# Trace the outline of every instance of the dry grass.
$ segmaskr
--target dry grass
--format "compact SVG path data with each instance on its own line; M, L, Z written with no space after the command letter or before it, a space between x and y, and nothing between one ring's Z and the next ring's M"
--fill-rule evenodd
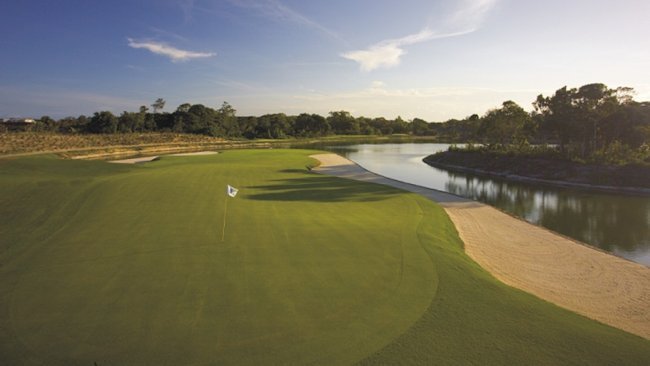
M227 140L220 138L201 135L166 133L98 134L66 134L27 132L0 133L0 157L15 157L48 153L54 153L68 159L116 159L139 156L147 156L185 152L239 148L258 148L269 147L271 142L263 140L250 141L246 140ZM281 144L287 141L273 141Z
M224 142L224 139L200 135L164 133L118 134L95 135L91 134L64 134L29 132L11 132L9 133L0 133L0 154L4 155L40 152L57 152L101 148L137 146L181 145L220 143Z

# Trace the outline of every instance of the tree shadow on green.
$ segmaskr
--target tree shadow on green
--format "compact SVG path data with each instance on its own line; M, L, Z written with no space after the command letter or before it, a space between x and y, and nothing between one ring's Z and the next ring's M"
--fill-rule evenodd
M259 193L246 195L246 199L269 201L301 201L324 202L342 202L346 201L365 202L380 201L394 196L400 193L400 191L390 187L372 184L360 184L359 182L319 175L315 176L310 175L309 177L290 178L278 180L272 180L273 184L256 186L250 186L245 188L256 189Z

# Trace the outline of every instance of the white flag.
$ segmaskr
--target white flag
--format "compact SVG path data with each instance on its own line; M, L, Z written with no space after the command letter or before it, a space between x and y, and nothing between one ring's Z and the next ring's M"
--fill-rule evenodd
M238 189L235 188L229 185L227 187L227 193L229 196L234 198L238 192Z

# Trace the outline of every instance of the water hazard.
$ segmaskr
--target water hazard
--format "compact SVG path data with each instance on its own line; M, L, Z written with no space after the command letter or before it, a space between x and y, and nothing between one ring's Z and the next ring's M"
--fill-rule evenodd
M512 182L500 179L483 177L462 173L456 173L432 167L422 162L422 158L437 151L447 150L449 144L421 143L400 143L398 144L364 144L328 147L326 149L343 155L369 170L387 177L419 185L444 191L483 202L533 223L631 260L650 266L650 197L623 195L537 185L528 183Z

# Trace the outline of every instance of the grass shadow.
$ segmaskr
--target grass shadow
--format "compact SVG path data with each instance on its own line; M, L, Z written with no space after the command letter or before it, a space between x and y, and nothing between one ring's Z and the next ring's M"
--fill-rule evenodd
M245 196L247 199L269 201L300 201L323 202L342 202L346 201L363 202L368 202L384 200L400 193L400 191L390 187L372 184L366 184L349 180L319 175L313 175L307 172L300 171L310 175L309 177L302 177L273 180L273 184L245 187L262 192Z

